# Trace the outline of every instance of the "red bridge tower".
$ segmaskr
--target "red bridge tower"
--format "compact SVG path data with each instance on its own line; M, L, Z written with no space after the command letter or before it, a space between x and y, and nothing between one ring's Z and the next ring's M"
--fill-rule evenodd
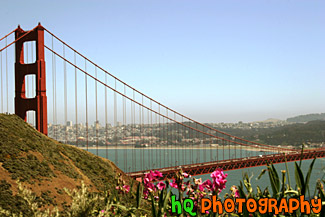
M35 111L36 125L36 129L46 135L47 135L48 131L47 124L47 107L46 84L45 55L44 52L44 29L40 24L30 32L30 33L23 37L15 43L16 58L15 67L15 113L20 117L26 121L27 111ZM24 63L24 42L29 41L36 41L36 59L35 63L28 64ZM36 96L33 98L26 98L26 90L25 86L26 82L25 75L36 75ZM21 36L27 32L23 30L19 26L15 33L15 39L17 39Z

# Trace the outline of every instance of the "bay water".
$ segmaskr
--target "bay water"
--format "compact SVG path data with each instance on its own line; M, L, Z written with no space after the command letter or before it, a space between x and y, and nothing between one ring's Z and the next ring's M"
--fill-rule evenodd
M94 154L110 160L116 164L121 169L125 172L130 172L142 170L155 169L171 166L195 163L200 163L225 159L231 159L236 157L259 156L272 153L241 150L225 149L227 150L203 149L150 149L144 148L122 149L89 149L88 151ZM263 169L266 169L266 166L260 166L236 170L226 171L224 172L228 174L226 188L221 195L227 193L232 185L239 185L243 178L243 176L246 172L250 178L251 176L251 183L255 193L258 185L263 191L267 186L270 191L272 191L268 175L266 172L258 181L257 178ZM317 179L325 179L325 158L318 158L315 162L310 179L310 195L314 194ZM288 171L286 171L290 178L291 185L294 187L296 183L295 180L295 169L294 162L288 162ZM312 160L302 160L302 171L305 177L307 173ZM284 163L274 165L277 170L280 179L282 179L281 170L287 170ZM194 178L200 178L204 181L210 178L210 174L197 176Z

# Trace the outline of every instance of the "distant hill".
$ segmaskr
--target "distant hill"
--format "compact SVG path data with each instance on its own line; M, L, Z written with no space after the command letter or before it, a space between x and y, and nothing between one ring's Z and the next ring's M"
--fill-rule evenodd
M127 176L110 161L94 155L88 152L69 145L62 144L41 134L16 115L8 115L0 114L0 207L5 209L24 213L24 216L30 216L26 212L26 202L17 196L16 197L17 187L16 181L19 180L36 194L39 202L45 207L50 207L57 206L61 209L70 204L69 199L62 189L65 187L69 189L75 189L80 186L82 181L89 186L91 191L102 191L106 189L111 189L116 187L112 183L119 172L126 182L130 183L131 179Z
M225 131L225 132L251 141L255 141L260 143L272 145L289 145L298 146L304 143L320 143L325 142L325 121L318 120L305 123L295 123L279 127L265 128L241 129L230 129L232 128L224 129L218 129Z
M287 122L297 123L301 123L317 120L325 120L325 113L318 113L314 114L300 115L295 117L287 118Z

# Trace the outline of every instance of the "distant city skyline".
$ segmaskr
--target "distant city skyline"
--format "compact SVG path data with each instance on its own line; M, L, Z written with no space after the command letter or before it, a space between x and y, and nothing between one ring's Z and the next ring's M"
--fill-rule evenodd
M192 0L186 1L99 1L95 4L85 1L58 1L54 2L33 0L26 2L20 2L17 8L17 2L9 1L3 2L3 11L0 15L1 37L19 25L24 29L32 29L39 21L73 47L122 80L163 104L197 121L206 123L262 121L271 118L284 119L298 115L325 112L325 64L324 60L325 40L325 30L323 26L325 1L265 1L249 0L240 2L231 0L222 2L209 0L202 2ZM89 122L93 123L93 114ZM58 115L62 115L62 111L58 111Z

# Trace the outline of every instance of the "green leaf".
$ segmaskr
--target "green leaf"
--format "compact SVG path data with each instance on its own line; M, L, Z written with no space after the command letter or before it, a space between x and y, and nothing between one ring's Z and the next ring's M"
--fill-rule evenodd
M164 207L166 211L167 209L166 210L167 206L171 193L171 190L169 190L164 200Z
M304 178L302 172L300 168L296 162L295 163L295 178L297 186L301 189L301 193L303 196L305 191Z
M154 198L152 194L150 194L152 206L151 209L152 207L152 216L154 217L158 217L157 212L155 207Z
M284 196L290 195L294 195L299 196L299 192L294 190L288 190L284 192Z
M288 177L288 181L289 187L291 190L291 185L290 174L287 162L286 155L285 156L285 161L286 169L288 176L287 174Z
M243 190L243 184L240 180L240 186L238 186L238 190L239 192L240 198L246 198L246 196ZM249 216L249 214L247 210L246 206L243 206L243 216Z
M258 181L263 175L264 175L267 170L268 169L263 169L257 178Z
M137 204L137 208L141 207L140 206L141 201L143 192L142 189L142 185L140 182L137 187L136 200Z
M259 186L255 187L257 188L257 196L262 197L262 192Z
M280 183L278 175L272 163L269 167L268 165L268 172L271 185L273 193L273 197L277 197L280 187Z
M310 165L307 175L305 181L305 192L307 189L309 193L309 184L310 176L312 172L314 163L316 159L315 157ZM309 194L309 199L310 197L310 192Z
M286 183L285 185L286 181L286 177L285 172L282 172L282 186L281 195L283 196L285 192L285 187Z

